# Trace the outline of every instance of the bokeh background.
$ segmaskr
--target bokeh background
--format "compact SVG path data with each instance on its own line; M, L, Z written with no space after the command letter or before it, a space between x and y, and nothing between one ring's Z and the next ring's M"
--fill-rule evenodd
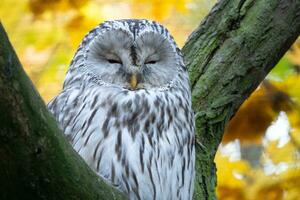
M217 191L218 198L222 200L275 200L279 199L296 200L300 199L300 79L300 39L290 49L259 87L243 105L227 127L225 135L217 153L215 160L217 167L218 182ZM69 64L83 36L91 29L104 20L127 18L145 18L155 20L161 23L169 29L180 47L182 47L189 34L198 26L203 18L215 4L216 0L167 0L163 1L155 0L114 0L110 1L102 0L1 0L0 7L0 18L21 61L26 71L39 91L46 103L61 90L63 80Z

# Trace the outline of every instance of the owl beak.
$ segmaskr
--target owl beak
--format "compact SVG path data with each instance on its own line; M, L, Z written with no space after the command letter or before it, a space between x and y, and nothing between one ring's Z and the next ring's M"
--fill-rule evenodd
M136 74L132 74L130 77L130 85L132 89L136 89L138 83L137 79L137 75Z

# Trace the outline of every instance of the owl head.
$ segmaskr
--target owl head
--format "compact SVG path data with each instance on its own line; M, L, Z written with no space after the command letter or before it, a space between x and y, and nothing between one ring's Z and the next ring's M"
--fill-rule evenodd
M78 78L78 74L83 75L89 75L102 84L107 84L131 90L170 87L186 71L180 51L168 30L161 25L153 21L145 20L134 20L123 20L107 21L101 24L89 32L83 40L79 48L74 57L67 75L64 85L66 87L71 84L75 84Z

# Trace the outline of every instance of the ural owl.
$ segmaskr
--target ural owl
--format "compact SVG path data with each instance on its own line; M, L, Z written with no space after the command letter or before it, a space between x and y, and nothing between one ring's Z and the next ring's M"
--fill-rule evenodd
M191 96L188 75L181 53L167 29L154 21L142 20L117 20L102 23L86 35L78 49L71 63L64 82L63 91L48 104L49 109L53 114L73 147L92 169L107 182L127 194L130 200L188 200L192 199L195 172L194 125L194 118L191 106Z

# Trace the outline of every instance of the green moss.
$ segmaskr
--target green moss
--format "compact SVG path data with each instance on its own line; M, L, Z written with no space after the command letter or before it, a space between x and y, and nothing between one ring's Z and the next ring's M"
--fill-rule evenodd
M192 94L193 107L196 112L197 141L206 147L199 146L197 153L197 173L195 199L216 199L214 192L216 181L213 159L218 146L221 140L225 126L244 100L245 100L264 78L268 72L272 69L284 53L298 36L300 31L300 16L296 14L300 8L300 2L293 1L267 0L261 0L257 1L249 0L224 0L219 2L212 13L206 18L204 23L194 31L191 37L183 48L183 52L189 71L193 89Z

